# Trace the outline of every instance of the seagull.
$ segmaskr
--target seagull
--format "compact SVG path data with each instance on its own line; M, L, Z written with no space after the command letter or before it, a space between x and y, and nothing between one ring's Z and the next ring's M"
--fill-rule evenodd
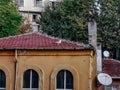
M61 44L62 40L58 40L60 41L57 41L54 43Z

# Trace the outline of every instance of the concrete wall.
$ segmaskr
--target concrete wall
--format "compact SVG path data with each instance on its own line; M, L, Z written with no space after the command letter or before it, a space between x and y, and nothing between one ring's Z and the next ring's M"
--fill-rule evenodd
M7 84L8 82L6 90L14 90L15 86L17 90L22 90L23 80L23 75L26 70L31 69L35 70L39 75L41 79L39 81L39 90L55 90L55 81L57 73L61 70L67 70L71 72L74 78L74 90L96 90L96 61L94 53L92 50L84 50L72 51L62 50L58 51L48 50L20 50L16 51L0 51L0 69L2 69L7 75ZM14 71L16 70L17 72Z

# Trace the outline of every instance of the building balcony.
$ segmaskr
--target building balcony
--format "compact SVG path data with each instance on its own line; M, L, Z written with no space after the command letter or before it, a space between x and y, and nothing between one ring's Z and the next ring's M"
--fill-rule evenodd
M44 7L19 7L19 11L22 12L34 12L39 13L44 11Z
M41 0L22 0L24 1L19 2L21 1L17 2L18 8L20 12L38 12L38 13L43 11L44 10L44 6L45 6L43 1Z

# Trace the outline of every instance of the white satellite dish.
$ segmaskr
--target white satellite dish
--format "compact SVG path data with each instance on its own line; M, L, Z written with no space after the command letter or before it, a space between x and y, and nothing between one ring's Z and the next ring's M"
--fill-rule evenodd
M108 58L110 55L110 54L106 49L103 53L104 57Z
M98 74L97 78L100 84L101 83L103 85L107 86L111 84L112 83L112 79L111 76L105 73L102 73Z

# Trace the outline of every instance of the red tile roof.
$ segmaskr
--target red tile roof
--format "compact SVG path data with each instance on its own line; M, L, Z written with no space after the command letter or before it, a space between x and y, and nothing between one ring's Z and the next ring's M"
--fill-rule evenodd
M106 73L113 77L120 77L120 61L112 59L103 59L103 67L102 68L104 73Z
M4 38L0 38L0 49L83 49L87 47L83 44L79 44L75 42L67 41L62 39L56 38L41 34L42 33L28 33L30 34L25 34L14 36ZM61 43L56 43L59 41L61 41Z

